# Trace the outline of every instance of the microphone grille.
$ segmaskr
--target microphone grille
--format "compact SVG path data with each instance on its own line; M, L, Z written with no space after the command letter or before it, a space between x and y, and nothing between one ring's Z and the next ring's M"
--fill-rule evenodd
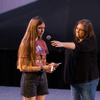
M49 36L48 34L46 37L47 40L50 40L51 38L50 34Z

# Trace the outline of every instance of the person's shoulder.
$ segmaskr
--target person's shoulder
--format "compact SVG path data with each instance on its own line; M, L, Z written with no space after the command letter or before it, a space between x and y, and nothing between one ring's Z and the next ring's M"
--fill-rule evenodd
M41 41L45 44L47 43L43 40Z
M84 38L87 40L97 40L93 37L88 37L90 38Z
M42 40L40 40L44 42L46 41Z
M96 39L92 37L88 38L86 38L82 41L96 41Z

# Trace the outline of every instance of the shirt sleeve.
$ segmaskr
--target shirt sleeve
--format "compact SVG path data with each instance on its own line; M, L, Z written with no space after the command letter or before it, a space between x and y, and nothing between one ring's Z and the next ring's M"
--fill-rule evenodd
M97 45L96 40L97 39L91 38L87 38L85 39L79 43L75 42L74 41L76 48L75 46L75 51L82 52L89 52L95 49Z

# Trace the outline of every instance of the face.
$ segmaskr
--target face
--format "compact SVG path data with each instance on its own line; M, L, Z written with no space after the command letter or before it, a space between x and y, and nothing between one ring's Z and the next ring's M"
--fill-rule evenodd
M40 24L42 25L38 25L37 30L38 37L42 38L42 36L45 30L45 23Z
M78 39L83 39L85 35L85 30L83 24L78 24L76 28L76 32L75 30L76 34L76 37L80 38Z

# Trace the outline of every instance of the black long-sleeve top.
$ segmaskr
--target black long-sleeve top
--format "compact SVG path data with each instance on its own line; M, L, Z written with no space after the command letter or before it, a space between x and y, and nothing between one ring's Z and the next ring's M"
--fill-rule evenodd
M67 65L65 65L65 71L64 78L66 82L66 83L71 84L76 84L81 83L88 82L95 79L99 78L99 72L97 64L97 44L96 39L92 38L87 38L85 39L79 43L75 42L74 42L76 47L75 48L75 49L70 52L72 53L70 53L67 61ZM67 54L68 49L66 52Z

